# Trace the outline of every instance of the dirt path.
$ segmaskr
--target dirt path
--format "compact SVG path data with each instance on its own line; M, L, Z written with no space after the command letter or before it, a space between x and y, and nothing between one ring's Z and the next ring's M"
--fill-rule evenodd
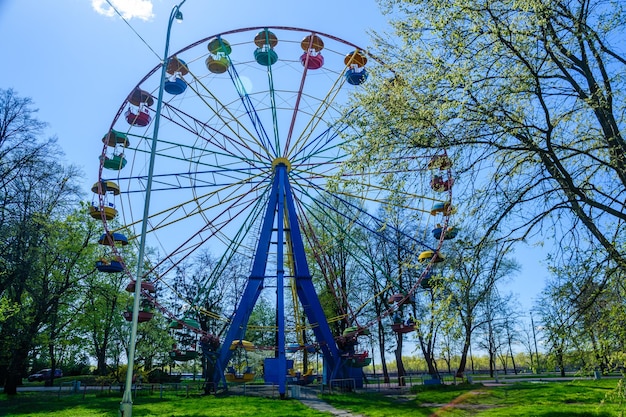
M444 404L434 403L422 403L421 406L424 407L428 407L437 408L436 411L429 415L429 417L435 417L439 416L443 412L448 411L452 409L477 410L485 410L495 407L491 405L481 404L461 404L464 400L472 396L481 395L485 394L485 391L475 390L473 391L469 391L457 397L448 403Z

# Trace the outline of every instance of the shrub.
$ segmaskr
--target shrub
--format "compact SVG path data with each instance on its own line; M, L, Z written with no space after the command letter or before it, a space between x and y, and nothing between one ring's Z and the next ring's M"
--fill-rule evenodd
M157 368L158 369L154 369L148 373L148 383L177 383L181 381L181 375L170 375L162 370Z

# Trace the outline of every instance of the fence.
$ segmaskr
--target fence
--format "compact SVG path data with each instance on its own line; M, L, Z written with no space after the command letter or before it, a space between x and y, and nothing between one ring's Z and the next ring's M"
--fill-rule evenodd
M455 384L463 381L451 374L441 374L440 379L432 380L429 374L409 374L403 377L391 376L386 383L382 374L367 374L362 387L358 390L373 390L378 391L395 390L409 388L414 385L445 384ZM160 398L175 397L187 397L206 394L204 381L184 381L177 383L139 383L132 386L133 397L144 396L156 396ZM78 380L61 383L55 391L55 387L45 391L48 394L56 394L59 398L63 395L80 395L84 398L89 394L94 395L121 396L125 386L119 383L113 384L87 385ZM287 384L286 396L297 399L304 396L356 390L356 383L353 378L346 379L333 379L326 385L315 383L304 386ZM274 398L279 397L278 386L273 384L266 385L257 381L257 382L229 385L229 391L234 394L249 396L260 396Z
M186 382L184 383L158 384L154 383L140 384L133 384L132 389L133 397L142 396L152 396L157 395L161 398L170 397L188 397L194 395L204 394L204 382ZM83 399L88 394L117 396L122 394L125 388L125 384L108 384L92 385L82 384L81 381L76 380L69 382L64 382L59 385L57 392L57 396L76 394L82 394Z
M445 384L447 385L460 383L464 381L462 378L458 378L452 373L440 373L438 379L433 379L429 374L419 373L420 374L410 373L404 376L400 377L391 374L386 382L382 374L367 374L363 385L363 389L368 390L375 390L380 391L394 389L401 389L403 386L408 388L414 385L432 385Z

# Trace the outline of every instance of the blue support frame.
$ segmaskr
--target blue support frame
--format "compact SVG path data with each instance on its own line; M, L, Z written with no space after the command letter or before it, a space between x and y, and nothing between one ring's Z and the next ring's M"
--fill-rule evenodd
M286 391L287 361L285 354L284 278L284 243L289 244L293 260L293 272L296 283L297 294L313 332L323 354L326 369L330 370L330 375L325 375L327 379L339 378L342 368L342 358L315 290L309 270L292 193L288 178L288 168L285 163L279 162L275 165L272 187L257 246L251 272L239 305L236 310L218 354L213 379L216 387L221 384L226 387L224 371L232 354L230 347L233 341L243 339L250 316L263 287L272 234L275 229L277 233L277 270L267 276L275 276L277 280L277 308L278 346L276 357L278 363L279 393L283 397Z

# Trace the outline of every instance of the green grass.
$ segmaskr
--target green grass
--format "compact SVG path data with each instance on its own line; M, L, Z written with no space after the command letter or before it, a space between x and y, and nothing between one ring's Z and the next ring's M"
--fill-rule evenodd
M450 386L418 386L415 394L400 396L387 396L372 393L354 394L324 395L324 399L335 407L372 417L391 417L400 415L449 417L472 416L507 417L519 416L530 417L600 417L619 416L626 408L614 394L619 380L606 380L597 381L585 380L569 382L526 382L494 387L486 387L479 384Z
M138 397L133 404L133 417L203 417L208 416L231 417L255 416L262 417L286 417L290 416L307 417L320 417L329 415L308 408L296 400L284 400L254 397L225 396L221 397L206 396L171 399L162 399L154 397ZM113 417L118 415L120 397L86 395L86 399L82 400L82 395L67 395L59 397L46 395L39 393L29 392L20 394L13 398L9 398L5 395L0 395L0 416L41 417L53 415L57 417Z
M403 395L385 395L372 391L361 393L327 394L322 398L337 408L370 417L423 416L451 417L472 416L507 417L599 417L620 416L626 409L618 392L624 392L622 381L615 379L581 380L569 382L524 382L507 384L503 386L485 386L478 384L431 386L415 386L412 393ZM163 399L157 394L144 394L137 397L133 405L133 417L196 417L215 416L226 417L237 416L276 417L281 416L316 417L329 415L307 408L298 401L228 395L218 396L207 396L191 395L187 398L182 393L171 393ZM57 416L66 417L117 416L121 397L118 393L96 395L87 393L85 400L81 394L69 394L57 395L38 392L22 392L14 397L0 396L0 416L29 417Z

